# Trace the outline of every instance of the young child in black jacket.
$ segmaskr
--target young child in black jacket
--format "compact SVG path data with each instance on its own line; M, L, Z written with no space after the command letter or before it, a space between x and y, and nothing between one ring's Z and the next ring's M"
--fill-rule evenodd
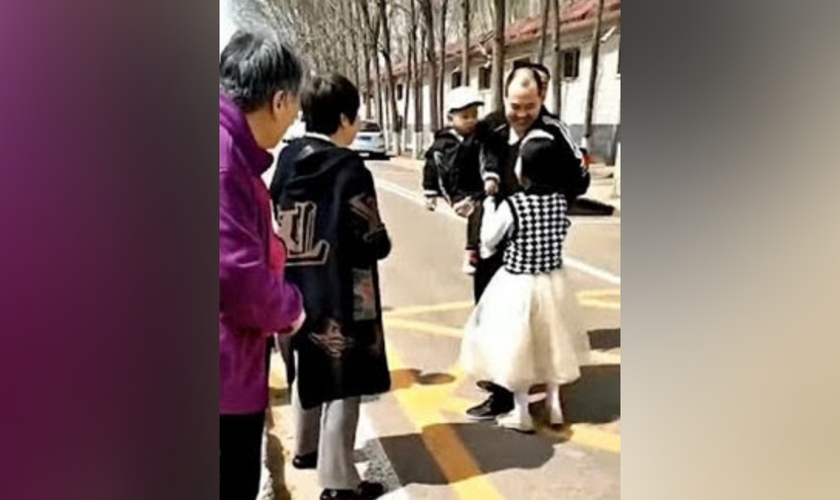
M423 185L428 210L435 210L439 198L443 198L460 215L468 218L466 250L463 269L466 274L473 274L478 260L480 217L475 208L482 197L484 189L479 162L480 148L477 135L478 117L478 107L484 104L481 97L474 89L467 87L459 87L451 91L447 97L448 105L447 109L450 125L436 132L433 143L425 154L426 163L424 168Z

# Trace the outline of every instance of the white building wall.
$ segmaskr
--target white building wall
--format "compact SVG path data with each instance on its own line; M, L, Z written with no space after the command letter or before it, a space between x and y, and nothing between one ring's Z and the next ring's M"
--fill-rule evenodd
M598 76L596 80L596 89L593 113L593 124L620 124L620 101L621 91L620 78L617 73L618 52L620 39L618 35L614 34L601 46ZM592 62L591 35L589 40L584 40L582 44L571 44L564 47L570 48L577 46L581 48L580 70L577 78L563 81L563 99L562 119L570 124L583 124L585 120L587 95Z
M587 31L566 37L561 41L561 50L577 48L581 51L578 76L573 78L567 78L563 80L561 92L563 99L561 117L568 124L583 124L585 120L586 106L590 72L592 62L591 41L592 33ZM593 124L614 125L620 123L620 80L616 74L619 38L616 32L600 48L599 74L596 84L595 106L593 112ZM548 109L555 109L553 92L549 92L547 103ZM553 67L553 52L545 61L547 66ZM605 29L610 29L608 24ZM558 74L551 77L557 78Z
M620 34L615 32L602 46L599 77L596 83L595 106L593 119L594 123L609 124L620 124L621 80L618 71L618 65L620 42Z

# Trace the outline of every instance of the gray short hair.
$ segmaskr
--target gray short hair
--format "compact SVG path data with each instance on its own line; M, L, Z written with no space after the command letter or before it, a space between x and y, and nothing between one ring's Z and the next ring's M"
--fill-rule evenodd
M304 76L303 66L300 59L284 44L270 35L252 32L236 31L220 55L220 87L244 112L249 113L269 104L277 91L285 91L297 96Z

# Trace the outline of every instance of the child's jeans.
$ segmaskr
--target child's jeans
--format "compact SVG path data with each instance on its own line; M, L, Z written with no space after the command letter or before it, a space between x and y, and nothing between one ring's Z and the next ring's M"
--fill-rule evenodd
M471 251L473 250L478 251L480 247L480 231L483 212L482 200L483 196L473 195L461 196L453 199L451 203L453 207L467 202L471 203L472 207L471 213L467 217L466 251Z
M483 212L483 207L480 203L476 207L467 219L467 237L466 250L479 250L480 244L480 234L481 220Z

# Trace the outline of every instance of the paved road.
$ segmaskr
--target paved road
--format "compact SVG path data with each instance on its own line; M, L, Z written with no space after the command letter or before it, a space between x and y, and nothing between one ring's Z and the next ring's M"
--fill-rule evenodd
M456 362L459 350L460 329L472 308L471 281L460 269L466 224L447 209L430 214L422 205L419 171L389 162L370 161L369 165L376 179L382 213L394 243L393 253L381 266L387 341L395 390L365 405L358 443L360 466L369 477L388 482L393 490L385 498L446 499L619 499L620 477L620 218L575 218L567 248L567 264L581 304L581 341L588 341L593 349L593 364L584 368L582 379L564 390L564 406L570 425L560 432L545 428L530 436L465 419L463 411L482 399L483 394L459 372ZM292 440L282 363L278 359L272 374L274 426L269 437L269 455L277 497L318 498L314 474L279 466ZM536 402L543 395L536 391L531 398Z

